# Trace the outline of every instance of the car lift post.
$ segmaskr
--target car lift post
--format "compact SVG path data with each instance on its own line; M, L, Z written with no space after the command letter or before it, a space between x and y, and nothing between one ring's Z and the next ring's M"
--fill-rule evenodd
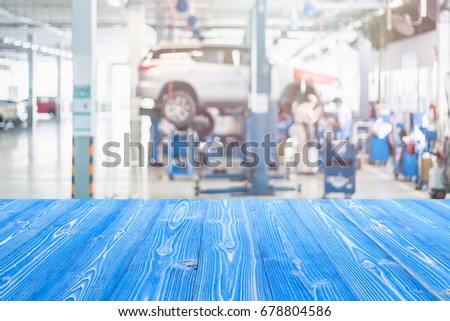
M266 0L256 0L254 8L252 9L251 28L251 78L249 106L250 114L250 138L252 142L257 142L259 145L257 149L257 153L259 157L259 162L253 170L250 181L251 184L248 193L252 195L270 195L274 192L269 185L269 180L265 158L264 148L261 145L264 140L264 136L270 132L270 115L269 110L270 106L269 99L269 86L268 82L269 76L269 70L266 57L266 43L265 39L266 33Z
M245 139L259 144L257 151L259 161L256 168L244 170L239 174L231 174L208 175L212 178L225 178L233 180L245 180L249 177L250 186L235 187L220 189L210 189L204 190L200 189L198 180L196 184L196 195L203 194L218 194L229 193L249 195L272 195L276 192L301 190L297 188L281 186L269 186L269 179L282 179L284 176L276 175L268 175L267 165L265 159L265 151L262 145L265 139L265 135L271 132L274 127L272 123L277 118L273 116L274 112L270 110L270 89L270 68L266 58L266 0L256 0L254 6L251 11L250 24L247 32L246 39L251 48L251 70L249 104L249 116L246 120L246 134ZM252 171L248 176L248 170ZM276 131L271 133L274 135Z

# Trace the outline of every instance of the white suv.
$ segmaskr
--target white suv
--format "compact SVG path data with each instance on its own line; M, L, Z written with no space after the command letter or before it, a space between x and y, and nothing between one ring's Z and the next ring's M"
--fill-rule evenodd
M172 123L179 129L187 128L196 114L200 113L207 107L215 107L223 111L225 109L245 108L248 103L250 63L249 51L246 47L218 45L193 44L195 45L160 45L151 49L141 63L139 70L139 83L136 96L152 100L155 106L161 110L163 117ZM289 71L284 81L277 80L277 88L285 88L278 86L282 83L294 83L293 71ZM280 91L272 91L273 95L280 97Z

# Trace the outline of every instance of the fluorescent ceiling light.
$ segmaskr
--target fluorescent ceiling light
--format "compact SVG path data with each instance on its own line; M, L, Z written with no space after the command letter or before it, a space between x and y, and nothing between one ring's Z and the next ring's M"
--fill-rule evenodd
M2 41L4 42L2 43L8 44L12 44L14 40L13 39L9 37L5 37Z
M393 0L389 2L389 7L393 9L398 8L404 5L404 0Z
M26 49L30 49L31 47L31 43L27 42L24 42L22 45L23 48Z
M113 7L119 7L123 6L124 3L120 0L107 0L107 4Z
M22 42L17 40L13 42L13 45L19 47L23 46L22 45Z
M380 8L380 9L377 10L374 14L374 16L379 17L384 15L385 13L385 9Z

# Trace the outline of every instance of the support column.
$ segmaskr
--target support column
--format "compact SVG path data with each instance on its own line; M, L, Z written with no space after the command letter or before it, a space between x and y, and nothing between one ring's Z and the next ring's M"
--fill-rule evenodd
M156 36L156 42L159 43L165 38L165 11L161 2L162 1L158 1L158 7L156 13L156 22L155 26Z
M78 199L83 199L92 198L94 193L93 182L93 174L94 166L93 160L94 152L94 122L96 98L95 80L96 76L95 47L97 23L97 0L72 0L72 40L73 62L73 104L72 108L73 114L73 146L72 197Z
M439 131L440 137L442 137L450 135L449 113L450 103L450 11L441 11L438 15L437 23L438 45L438 87L437 104L439 119Z
M28 78L29 82L28 87L29 85L28 92L28 128L32 129L34 121L35 103L36 99L34 87L35 87L35 79L34 75L35 65L35 51L30 48L28 51ZM31 33L28 37L28 42L32 44L34 41L34 37Z
M130 118L130 137L132 142L141 142L141 118L139 114L140 99L136 97L136 91L138 84L138 70L141 59L142 61L143 45L143 41L145 26L145 5L140 1L130 2L127 9L128 19L129 53L129 60L131 85ZM139 156L137 150L133 150L131 156L131 164L135 165L139 163Z
M269 195L273 193L269 185L269 181L265 159L264 149L261 145L264 141L264 136L270 132L270 115L269 110L270 106L269 99L269 70L266 57L266 0L256 0L252 13L251 48L251 79L250 120L251 140L259 144L257 151L260 160L253 172L251 180L250 194L255 195Z
M55 109L57 119L59 123L61 121L62 105L62 57L63 56L59 55L56 57L57 69L57 88L56 107L56 111ZM59 45L59 50L61 50L61 45Z
M359 117L362 119L369 119L369 106L368 108L369 100L369 78L371 55L371 42L366 38L361 38L359 41L359 46L360 68L360 100Z

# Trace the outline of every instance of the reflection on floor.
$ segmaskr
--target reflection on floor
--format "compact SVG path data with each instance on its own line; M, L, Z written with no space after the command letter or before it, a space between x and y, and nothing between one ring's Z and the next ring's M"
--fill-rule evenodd
M0 148L2 155L0 159L0 198L71 198L71 160L72 154L71 119L65 119L60 126L56 120L38 120L32 130L24 128L16 128L0 131ZM173 182L168 178L163 169L133 168L126 168L122 165L116 168L104 168L101 163L107 160L102 153L102 148L106 141L124 142L123 134L129 131L129 122L123 113L99 114L96 134L95 198L195 198L195 182L186 178L176 178ZM429 197L427 191L416 191L413 182L394 181L391 167L377 167L366 165L357 174L357 191L353 198L410 199L425 199ZM290 180L274 180L273 185L297 187L302 184L302 193L287 192L276 194L280 198L320 198L323 194L323 175L308 176L291 174ZM235 186L243 186L241 182L220 181L202 181L201 188L221 188ZM149 119L143 119L142 128L143 141L148 141ZM226 195L200 196L206 198L214 197L218 198L230 197Z

